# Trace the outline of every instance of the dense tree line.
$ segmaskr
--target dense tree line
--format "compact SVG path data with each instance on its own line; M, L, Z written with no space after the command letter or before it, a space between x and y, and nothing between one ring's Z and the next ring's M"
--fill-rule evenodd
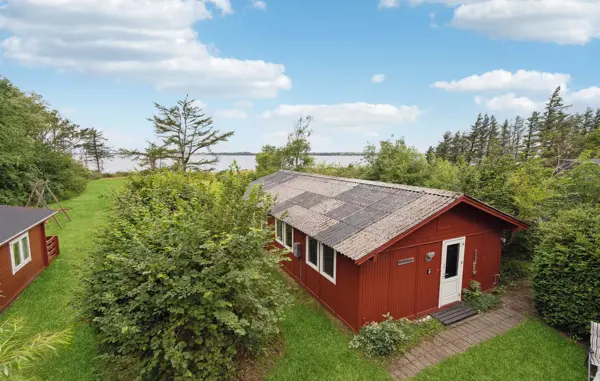
M31 189L31 182L40 179L49 180L53 191L61 198L67 198L82 192L85 186L88 173L84 166L73 158L72 154L81 143L82 138L79 126L49 107L42 97L36 94L27 94L23 92L6 79L0 78L0 204L22 205L26 202Z
M442 140L435 148L431 146L428 152L428 157L436 156L455 163L463 159L469 163L478 163L487 158L496 158L500 156L510 156L517 160L523 161L535 158L541 158L547 166L557 165L561 159L575 159L586 149L599 149L598 142L600 135L600 108L595 110L589 107L582 113L569 113L570 106L566 105L560 93L562 88L558 87L549 99L543 112L535 111L525 119L518 115L512 121L506 120L500 124L494 115L479 114L475 122L468 131L445 132Z

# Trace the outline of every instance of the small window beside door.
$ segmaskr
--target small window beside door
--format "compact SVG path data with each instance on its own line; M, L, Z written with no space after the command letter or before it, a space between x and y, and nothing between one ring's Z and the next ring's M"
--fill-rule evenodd
M31 262L31 254L29 238L28 233L26 233L11 241L9 245L10 249L12 268L12 273L14 274L24 267L27 263Z

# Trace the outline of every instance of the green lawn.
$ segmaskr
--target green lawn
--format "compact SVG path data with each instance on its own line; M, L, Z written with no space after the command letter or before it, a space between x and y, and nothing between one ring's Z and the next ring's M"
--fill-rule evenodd
M31 333L47 331L61 331L73 325L74 339L70 346L60 351L60 356L52 358L36 367L34 376L45 381L80 381L93 380L94 359L96 355L93 332L87 325L81 323L77 315L76 307L71 305L80 284L80 270L85 264L93 244L93 238L102 218L103 211L106 206L106 200L100 197L121 184L123 180L99 180L90 182L84 194L61 204L65 207L73 208L68 212L74 221L68 222L61 216L61 222L65 221L63 229L58 229L53 221L47 226L48 234L59 234L61 254L51 266L43 271L37 280L33 282L10 308L3 314L2 319L10 317L20 317L24 318Z
M336 321L332 320L316 302L301 290L296 290L294 303L287 313L283 324L284 340L284 353L275 366L267 375L265 381L354 381L363 380L367 381L392 380L389 374L381 363L363 358L355 351L348 348L351 335Z
M536 319L532 319L504 334L470 349L466 352L448 359L436 366L427 369L416 376L410 381L441 381L445 380L478 381L576 381L585 380L587 373L584 363L586 355L585 349L566 339L554 330Z

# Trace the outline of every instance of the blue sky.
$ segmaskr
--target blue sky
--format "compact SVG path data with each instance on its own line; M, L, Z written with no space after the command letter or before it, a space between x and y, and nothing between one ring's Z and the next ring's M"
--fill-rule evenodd
M145 146L145 140L155 140L152 125L145 120L154 113L153 102L169 105L188 94L199 102L222 131L235 130L235 137L217 149L227 151L258 151L263 144L282 144L294 121L301 115L314 115L312 145L315 151L361 151L365 144L398 135L422 151L437 143L444 130L466 130L479 112L491 112L502 118L513 118L543 107L543 102L557 85L564 85L564 95L575 109L600 106L600 2L593 0L263 0L0 0L0 73L25 90L40 93L55 108L81 126L101 128L115 148L136 148Z

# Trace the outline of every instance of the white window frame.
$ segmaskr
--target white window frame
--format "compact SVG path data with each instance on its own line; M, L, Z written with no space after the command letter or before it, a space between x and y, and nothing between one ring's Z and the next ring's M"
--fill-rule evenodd
M310 239L311 237L307 235L306 238L306 249L305 260L306 264L318 272L320 272L320 261L321 263L320 257L321 243L317 240L315 238L315 240L317 244L317 263L315 264L309 261L309 250L310 246L309 245Z
M281 245L285 246L284 242L285 234L285 223L282 221L276 218L275 219L275 238L276 242L280 243ZM281 239L277 236L278 232L277 229L277 225L279 222L282 226L282 232Z
M294 228L290 225L281 220L277 219L275 219L275 235L276 241L282 245L286 248L292 250L292 246L294 241ZM286 242L286 238L287 236L286 231L288 225L292 228L292 239L291 237L292 242L290 243ZM279 221L282 225L282 235L281 239L277 238L277 221Z
M14 239L9 242L9 247L12 269L12 274L14 275L26 265L31 262L32 258L31 246L28 232L25 233ZM14 244L20 244L20 255L21 263L17 266L15 266L14 257L14 252L13 248ZM27 259L24 258L23 242L22 244L23 238L26 238L26 242L29 255Z
M324 257L323 252L323 246L328 246L321 243L319 243L319 255L320 271L321 275L330 281L334 284L336 284L337 268L337 251L330 247L332 249L333 253L333 277L329 276L329 274L325 273L323 269L324 269L323 261Z

